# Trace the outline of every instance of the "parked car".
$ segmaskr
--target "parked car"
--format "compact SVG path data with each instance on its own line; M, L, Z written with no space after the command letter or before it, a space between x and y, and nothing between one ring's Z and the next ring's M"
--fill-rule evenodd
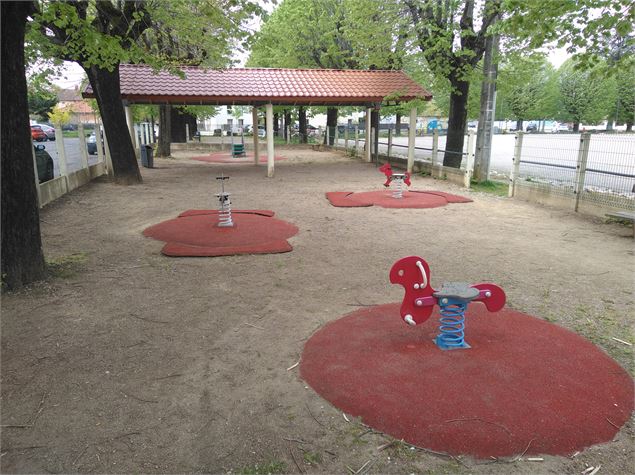
M88 154L93 155L97 154L97 150L96 135L94 131L86 140ZM103 134L102 137L102 151L104 150L103 147L104 147L103 142Z
M529 124L526 129L527 132L537 132L538 130L538 128L536 124Z
M45 150L45 145L34 145L34 149L35 153L37 169L38 173L38 178L39 184L54 179L54 164L52 159L50 155Z
M34 140L38 142L46 141L47 140L47 136L40 126L36 125L32 125L31 128L31 132L32 140Z
M52 127L48 125L44 124L33 124L36 126L40 127L42 130L46 135L48 140L53 141L55 141L55 129Z
M258 126L258 137L262 138L266 137L266 131L265 126Z

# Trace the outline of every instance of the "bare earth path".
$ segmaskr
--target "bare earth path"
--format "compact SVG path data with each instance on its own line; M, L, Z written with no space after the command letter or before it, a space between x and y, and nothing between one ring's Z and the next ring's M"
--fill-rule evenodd
M601 473L627 473L633 470L634 425L632 419L611 443L588 449L575 457L545 457L543 462L454 459L415 449L375 433L356 420L346 421L342 414L307 387L292 366L299 360L305 340L319 327L363 305L397 302L402 296L401 287L389 285L387 273L396 259L416 253L430 262L434 285L446 280L493 281L504 287L511 307L557 323L586 336L634 374L632 348L612 338L633 342L634 247L629 228L505 198L471 192L428 178L414 177L413 189L433 189L470 196L475 202L432 209L333 208L324 197L326 191L364 191L380 189L383 176L372 166L328 152L280 150L289 159L276 164L276 178L266 179L264 167L212 165L188 160L184 154L175 160L157 160L158 169L143 170L144 184L123 189L104 181L92 183L46 207L41 213L46 257L57 263L55 276L24 291L2 295L2 445L0 461L3 473L116 472L315 472L346 473L366 465L360 473L579 473L590 466L602 465ZM228 186L235 208L275 210L277 217L298 225L300 233L290 240L295 250L285 254L215 258L168 258L159 254L163 243L142 237L143 229L192 208L215 208L216 179L221 170L231 176Z

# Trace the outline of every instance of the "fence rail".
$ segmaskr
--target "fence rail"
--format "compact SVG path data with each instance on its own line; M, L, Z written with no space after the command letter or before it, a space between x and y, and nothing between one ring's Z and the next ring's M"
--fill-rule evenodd
M635 135L595 134L584 133L579 136L557 137L524 135L521 131L516 137L517 144L510 184L510 196L522 195L543 203L561 202L564 206L568 201L576 212L581 206L594 214L601 214L608 209L635 211Z

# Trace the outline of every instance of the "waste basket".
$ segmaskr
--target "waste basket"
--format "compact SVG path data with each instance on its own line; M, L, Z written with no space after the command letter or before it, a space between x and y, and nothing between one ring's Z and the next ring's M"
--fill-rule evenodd
M153 168L153 148L148 145L141 145L140 153L142 165L147 168Z

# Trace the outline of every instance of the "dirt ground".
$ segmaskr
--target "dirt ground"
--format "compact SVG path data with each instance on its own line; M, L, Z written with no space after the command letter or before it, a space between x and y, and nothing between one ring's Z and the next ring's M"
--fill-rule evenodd
M398 258L417 253L430 262L433 285L449 280L492 281L505 288L509 306L569 328L592 340L633 374L633 350L613 337L633 343L635 253L631 228L515 200L473 192L427 177L414 177L412 189L434 189L470 196L475 202L432 209L334 208L323 197L326 191L363 191L380 189L384 177L371 165L328 152L281 148L288 160L277 162L275 178L267 180L265 166L217 165L188 160L185 151L174 160L156 160L157 169L142 169L144 184L123 188L100 179L56 201L41 211L43 243L52 271L51 279L2 297L2 443L0 463L3 473L133 472L140 473L230 472L247 474L289 472L362 473L578 473L601 464L600 475L635 472L635 426L632 418L610 443L592 447L573 457L544 456L539 462L516 459L482 461L432 454L391 439L369 430L360 420L348 420L299 379L297 365L305 340L319 327L364 305L401 301L402 287L389 285L388 270ZM216 208L217 176L221 171L231 176L228 186L235 209L273 209L278 217L296 224L301 232L290 240L295 250L285 254L207 258L169 258L159 254L163 243L142 237L143 229L192 208Z

